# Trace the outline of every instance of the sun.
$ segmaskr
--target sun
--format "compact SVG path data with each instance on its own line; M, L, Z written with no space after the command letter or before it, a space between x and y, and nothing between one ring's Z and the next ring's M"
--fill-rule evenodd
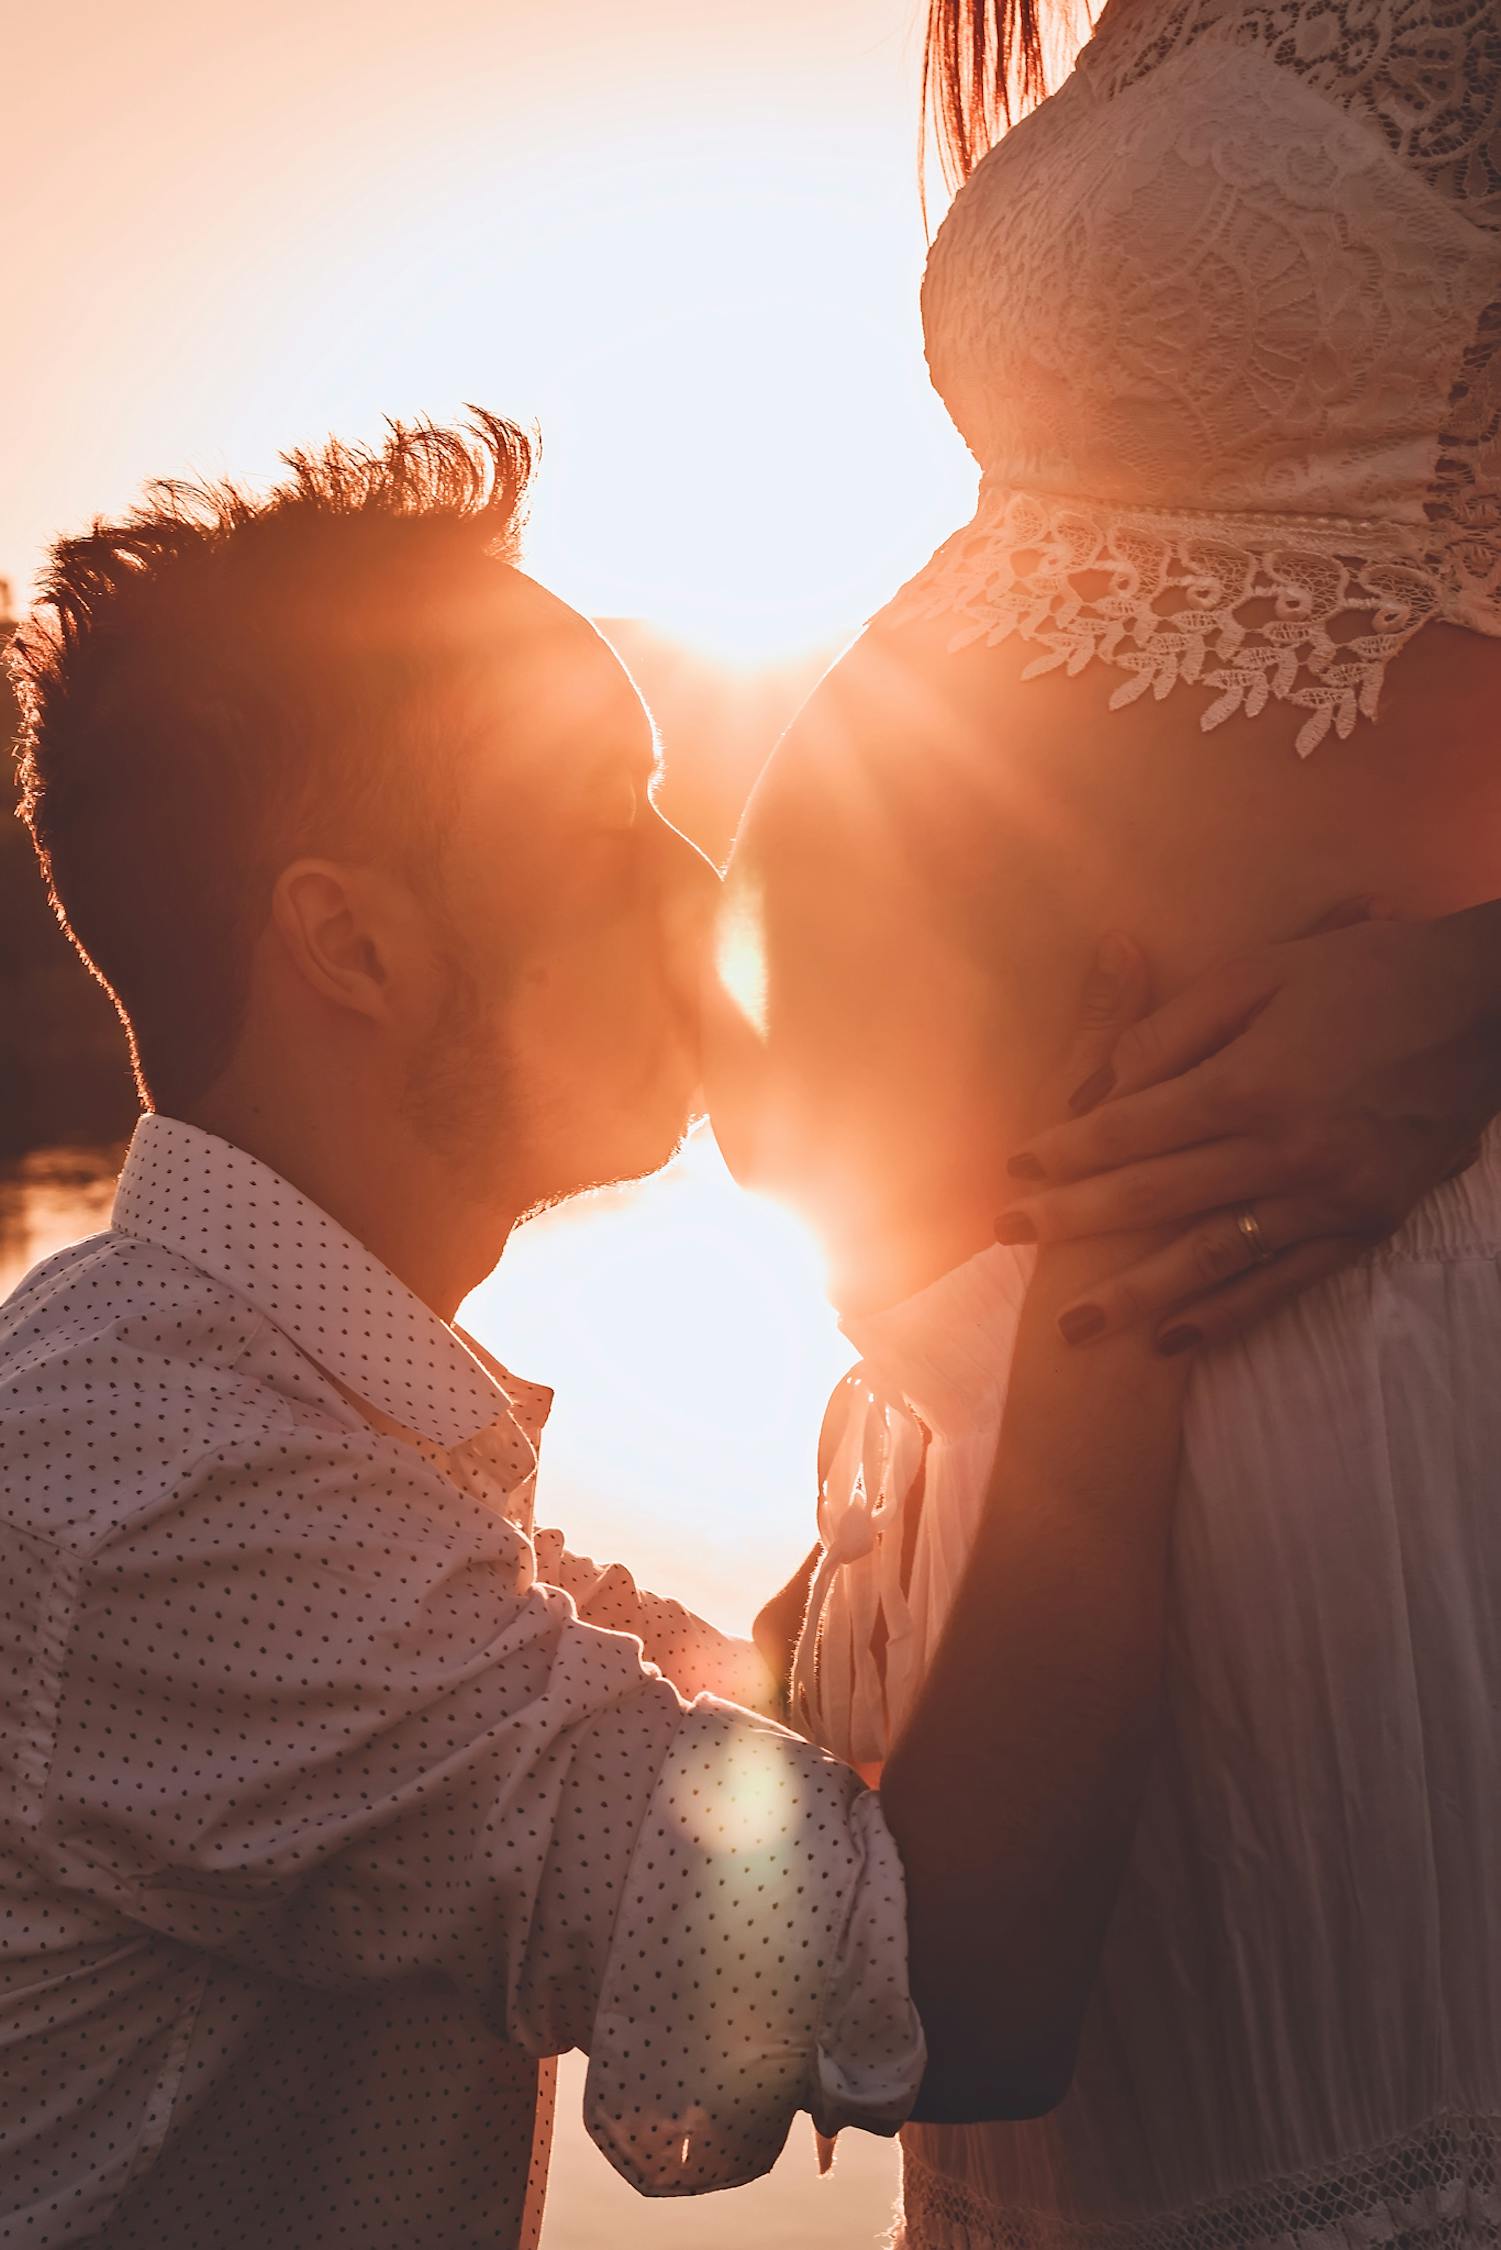
M657 169L637 163L551 280L539 264L527 320L548 337L553 375L539 409L545 439L527 566L586 613L640 617L732 668L757 669L849 638L971 511L976 474L927 377L917 305L918 242L905 246L891 215L859 209L838 166L780 185L763 148L675 146L667 137Z
M792 1216L736 1187L707 1131L698 1131L667 1171L646 1182L575 1199L521 1229L496 1272L467 1303L461 1321L520 1375L552 1384L557 1396L543 1449L538 1521L564 1524L574 1549L628 1564L643 1583L683 1599L727 1629L742 1632L815 1541L817 1436L828 1394L855 1356L840 1335L826 1298L822 1260L811 1235Z

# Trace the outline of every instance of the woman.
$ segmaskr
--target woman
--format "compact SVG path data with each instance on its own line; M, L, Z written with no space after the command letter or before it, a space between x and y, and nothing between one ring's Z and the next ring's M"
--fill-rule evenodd
M910 2130L905 2140L905 2241L915 2250L1016 2246L1496 2241L1501 2140L1501 1542L1493 1528L1501 1452L1501 1137L1440 1185L1497 1090L1475 1063L1476 1025L1495 1012L1494 921L1469 912L1501 892L1501 41L1491 0L1112 0L1066 82L999 138L1005 94L1035 95L1041 25L1017 0L934 0L928 71L963 186L932 250L923 305L933 376L984 470L979 509L828 677L772 761L749 811L727 893L712 1098L730 1159L816 1216L860 1366L829 1421L818 1568L796 1668L797 1713L826 1743L868 1767L880 1764L938 1643L1003 1405L1004 1359L1039 1236L1207 1212L1190 1233L1062 1311L1081 1346L1139 1305L1162 1312L1158 1348L1191 1358L1164 1746L1104 1952L1071 2095L1048 2121ZM1025 1098L1100 927L1138 932L1166 1005L1152 1026L1167 1068L1220 1060L1029 1144ZM1386 1245L1348 1263L1382 1225L1367 1162L1342 1200L1331 1189L1382 1114L1414 1209ZM1298 1134L1267 1137L1242 1099L1259 1051L1304 1100ZM1193 1353L1276 1288L1331 1276L1237 1343ZM1382 922L1297 942L1343 900L1375 897L1416 930ZM1124 1161L1103 1187L1058 1183ZM1144 1082L1139 1040L1118 1089Z

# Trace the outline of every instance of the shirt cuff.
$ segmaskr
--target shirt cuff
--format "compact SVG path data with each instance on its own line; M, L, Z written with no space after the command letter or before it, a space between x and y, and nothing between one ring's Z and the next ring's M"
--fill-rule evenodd
M876 1799L849 1769L782 1728L704 1698L681 1721L637 1840L601 1984L584 2103L585 2126L617 2171L645 2195L683 2195L742 2184L771 2168L798 2110L807 2108L826 2134L853 2125L892 2134L915 2103L927 2057L908 1986L905 1885L899 1858Z
M909 1990L905 1876L878 1794L863 1787L850 1806L850 1826L861 1855L861 1869L851 1893L848 1917L829 1975L818 2038L815 2082L808 2105L819 2133L831 2138L848 2125L891 2136L904 2123L914 2105L926 2067L926 2041Z

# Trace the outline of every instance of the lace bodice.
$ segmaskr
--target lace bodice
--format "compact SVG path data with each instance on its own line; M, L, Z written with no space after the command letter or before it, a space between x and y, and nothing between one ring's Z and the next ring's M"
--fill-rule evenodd
M1039 651L1028 671L1106 660L1125 673L1112 702L1196 684L1205 726L1278 697L1306 710L1299 751L1375 712L1384 668L1430 617L1501 635L1501 10L1494 0L1111 0L1069 80L991 152L959 195L935 242L924 287L924 323L933 378L984 473L977 515L899 596L894 615L953 618L955 643L1020 635Z

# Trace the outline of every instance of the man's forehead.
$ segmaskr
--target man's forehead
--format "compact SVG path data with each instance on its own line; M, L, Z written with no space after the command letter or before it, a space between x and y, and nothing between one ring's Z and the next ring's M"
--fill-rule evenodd
M601 679L606 668L619 671L613 655L588 619L536 581L509 565L499 565L484 623L485 641L508 667L524 673L540 673L547 669L590 669Z
M613 649L588 619L536 581L509 565L501 565L492 617L487 622L486 645L494 660L495 696L506 723L530 736L539 752L576 751L579 755L623 757L649 771L656 761L656 744L651 722L632 679Z
M617 700L637 695L634 686L612 648L587 618L553 593L511 566L501 565L503 575L487 637L506 673L518 682L562 693L574 681L582 698L612 696Z

